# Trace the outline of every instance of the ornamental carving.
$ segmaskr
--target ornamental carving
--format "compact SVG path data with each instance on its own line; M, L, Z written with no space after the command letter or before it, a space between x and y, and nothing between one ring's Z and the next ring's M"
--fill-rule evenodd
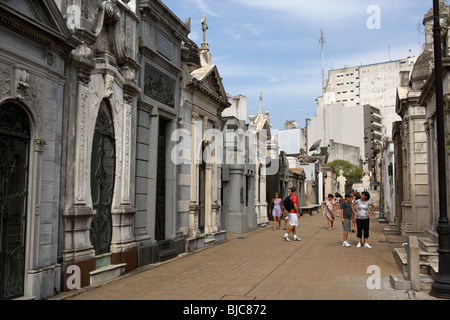
M104 8L105 12L105 23L108 24L114 24L120 21L120 11L115 4L109 1L105 4Z
M175 85L175 80L172 79L153 68L147 65L145 69L145 73L144 92L145 95L166 105L173 108L174 107Z
M2 97L9 96L11 92L10 81L11 83L11 75L10 68L5 65L1 64L0 65L0 93Z
M35 76L22 69L16 69L16 78L19 74L19 77L15 79L16 85L16 97L22 100L28 104L33 110L39 127L41 123L41 116L42 102L44 87L44 82L42 79Z
M20 101L21 99L22 101L25 90L29 87L28 83L29 79L29 74L27 70L20 68L16 68L15 71L15 82L16 96Z

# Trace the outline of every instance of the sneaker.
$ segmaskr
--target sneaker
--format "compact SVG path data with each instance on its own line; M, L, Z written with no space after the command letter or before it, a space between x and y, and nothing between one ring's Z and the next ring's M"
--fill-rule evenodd
M288 242L292 241L288 238L289 237L285 235L285 236L282 237Z
M346 241L345 240L342 244L343 247L351 247L351 245Z
M294 237L294 241L301 241L301 238L298 237Z
M373 247L371 246L367 243L365 243L364 246L365 248L369 248L369 249Z
M361 243L358 243L356 247L356 248L360 248L361 247Z

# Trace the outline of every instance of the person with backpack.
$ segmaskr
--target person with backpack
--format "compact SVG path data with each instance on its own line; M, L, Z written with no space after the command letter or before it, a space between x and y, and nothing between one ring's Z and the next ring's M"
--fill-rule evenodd
M299 210L298 199L295 193L296 192L296 188L295 186L291 186L291 193L288 197L287 196L283 202L285 208L289 213L289 228L283 237L287 242L291 241L288 236L292 232L294 237L293 238L294 241L301 241L301 239L297 236L296 232L296 228L298 225L298 219L300 216Z

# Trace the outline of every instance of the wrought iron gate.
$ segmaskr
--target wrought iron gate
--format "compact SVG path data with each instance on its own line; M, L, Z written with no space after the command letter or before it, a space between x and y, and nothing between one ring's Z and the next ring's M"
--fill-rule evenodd
M23 295L24 291L26 230L27 213L28 179L30 132L30 128L27 115L21 107L12 103L8 103L0 107L0 299L12 299Z
M104 254L109 252L112 238L112 220L111 213L114 188L115 174L115 140L112 117L107 104L104 100L100 106L96 122L92 146L91 167L91 190L93 206L96 213L92 220L90 228L90 239L95 251L96 255Z

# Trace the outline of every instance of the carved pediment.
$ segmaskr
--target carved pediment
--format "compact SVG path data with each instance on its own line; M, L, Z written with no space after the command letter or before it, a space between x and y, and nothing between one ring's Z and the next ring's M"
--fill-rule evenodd
M67 45L73 48L79 43L72 37L72 33L68 28L66 22L54 1L23 0L19 1L15 0L0 0L0 22L9 28L14 29L18 32L22 33L26 33L27 36L51 46L54 41L58 41L62 44Z
M0 0L5 3L9 6L26 16L43 24L55 30L58 30L58 28L54 21L51 19L51 15L45 5L42 1L24 0L19 1L9 0Z
M205 86L210 90L214 92L221 97L224 98L224 92L222 92L222 86L220 78L219 79L216 73L217 72L212 71L206 78L202 83Z
M198 89L202 92L210 96L214 100L220 104L224 106L228 104L226 92L223 86L222 81L217 68L215 65L211 65L194 70L191 74L193 78L193 83L195 83Z

